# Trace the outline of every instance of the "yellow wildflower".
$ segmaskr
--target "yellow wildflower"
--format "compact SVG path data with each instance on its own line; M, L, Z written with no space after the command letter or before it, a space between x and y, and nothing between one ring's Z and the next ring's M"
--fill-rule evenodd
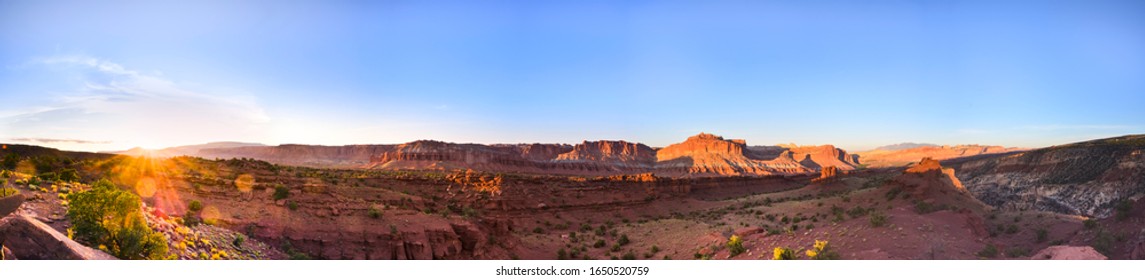
M815 250L817 251L821 251L825 250L826 247L828 243L829 242L825 241L816 240L814 246Z
M817 257L815 256L819 254L816 251L812 250L806 250L806 255L811 258Z

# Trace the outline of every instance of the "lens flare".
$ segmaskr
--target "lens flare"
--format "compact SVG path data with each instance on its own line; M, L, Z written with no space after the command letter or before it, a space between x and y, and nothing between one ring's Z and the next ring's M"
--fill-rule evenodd
M137 181L135 185L135 190L138 195L143 198L149 198L154 196L157 190L156 182L153 178L149 177L144 177Z
M252 190L255 183L255 179L253 175L249 174L242 174L235 179L234 184L238 190L244 193L250 193Z

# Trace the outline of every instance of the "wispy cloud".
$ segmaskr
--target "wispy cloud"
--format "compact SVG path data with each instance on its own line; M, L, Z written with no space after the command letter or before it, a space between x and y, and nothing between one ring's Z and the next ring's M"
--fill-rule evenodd
M138 71L107 60L86 56L56 56L34 60L31 64L61 71L61 76L74 70L82 77L76 88L54 95L43 104L24 104L20 107L4 109L0 116L0 128L6 136L24 139L114 139L116 143L133 143L129 145L162 145L222 139L240 139L261 132L270 118L254 98L242 94L225 93L189 86L151 72ZM112 141L39 141L43 143L90 144L108 144Z
M113 142L111 141L95 141L89 140L67 139L39 138L10 138L11 141L21 142L25 142L52 143L60 143L83 144L108 144Z

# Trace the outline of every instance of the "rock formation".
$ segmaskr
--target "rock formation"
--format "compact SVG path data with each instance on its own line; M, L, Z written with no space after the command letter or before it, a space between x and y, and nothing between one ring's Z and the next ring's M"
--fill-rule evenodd
M703 133L690 137L682 143L670 145L657 151L657 156L656 173L671 176L691 175L706 176L733 175L763 175L793 173L807 173L813 170L787 158L781 157L770 160L766 160L750 152L744 140L727 140L722 137L710 134Z
M1042 210L1074 215L1083 215L1095 217L1106 217L1112 214L1113 204L1135 195L1145 193L1145 135L1133 135L1051 147L1004 155L982 156L948 163L959 171L959 178L974 195L985 203L1007 210Z
M221 143L165 149L160 151L174 151L204 158L252 158L277 164L319 167L384 169L389 170L445 170L470 169L491 172L518 172L527 173L601 176L646 173L652 172L662 176L684 177L703 176L746 176L811 173L829 166L842 171L853 170L858 164L857 157L831 145L815 146L747 146L747 141L740 139L726 139L712 134L700 133L682 142L657 150L643 144L624 141L585 141L577 145L557 144L463 144L426 140L394 145L364 145L330 146L297 145L264 146L242 143Z
M7 251L5 254L7 258L9 252L17 259L30 260L110 260L117 259L106 253L79 244L41 222L23 215L15 214L0 220L0 242Z
M1040 251L1030 258L1032 260L1107 260L1108 258L1089 246L1069 246L1059 245L1057 246L1051 246Z
M1021 149L1015 148L1008 148L1000 146L966 145L959 145L955 146L921 146L912 148L892 150L874 150L861 152L857 153L863 163L872 167L881 167L902 166L916 162L923 158L931 158L937 160L942 160L980 155L1005 153L1018 151Z

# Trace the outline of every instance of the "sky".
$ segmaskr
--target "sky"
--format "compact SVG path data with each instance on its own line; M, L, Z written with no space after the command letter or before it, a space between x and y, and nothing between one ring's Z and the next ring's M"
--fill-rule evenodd
M0 141L86 151L122 150L133 147L156 148L221 141L334 145L400 143L422 139L467 143L578 143L585 140L627 140L663 147L703 131L745 140L751 145L796 144L833 144L852 151L901 142L1039 147L1145 131L1145 1L390 1L0 1Z

